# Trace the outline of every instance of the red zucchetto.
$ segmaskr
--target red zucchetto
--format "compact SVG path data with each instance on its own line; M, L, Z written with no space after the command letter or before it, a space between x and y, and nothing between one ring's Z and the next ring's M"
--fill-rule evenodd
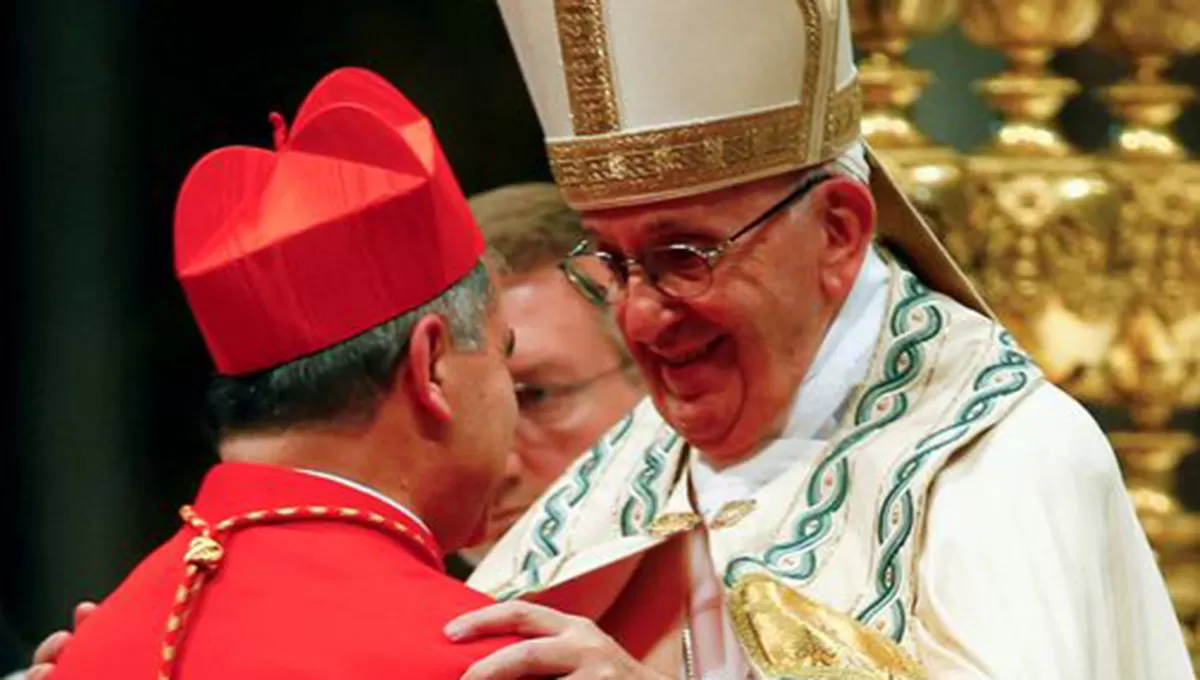
M380 76L361 68L338 69L317 84L300 108L289 134L280 116L274 114L275 151L241 146L220 148L201 159L192 169L180 190L175 217L175 264L177 273L219 373L243 375L280 365L339 343L434 299L472 269L483 253L483 239L427 119L400 92Z

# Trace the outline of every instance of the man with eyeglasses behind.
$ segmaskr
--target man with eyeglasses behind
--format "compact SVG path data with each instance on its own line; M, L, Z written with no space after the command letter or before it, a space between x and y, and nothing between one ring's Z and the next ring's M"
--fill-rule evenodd
M578 294L559 268L560 261L584 235L578 214L565 204L558 190L550 183L522 183L502 187L471 197L470 206L488 244L489 255L499 275L506 314L517 341L509 365L516 386L519 416L513 452L509 458L502 487L493 504L484 545L451 556L447 566L454 575L465 578L494 542L501 537L563 471L633 407L644 394L636 371L603 300L588 300Z

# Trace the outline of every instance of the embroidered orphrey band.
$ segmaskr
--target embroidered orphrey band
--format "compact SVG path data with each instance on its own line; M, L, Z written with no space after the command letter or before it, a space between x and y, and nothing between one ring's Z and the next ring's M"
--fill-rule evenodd
M604 20L603 0L555 0L555 12L574 134L578 136L600 134L616 131L620 126L613 81L607 31Z

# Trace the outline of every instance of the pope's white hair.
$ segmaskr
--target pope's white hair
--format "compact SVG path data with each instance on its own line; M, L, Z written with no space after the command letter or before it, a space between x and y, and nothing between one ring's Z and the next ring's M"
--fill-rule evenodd
M807 167L796 172L795 177L800 180L797 185L802 184L817 175L830 175L847 177L869 186L870 179L870 169L866 159L866 149L861 138L852 143L849 147L836 157L827 161Z
M834 165L838 170L868 185L870 181L870 170L866 158L866 151L863 141L859 138L841 154L829 163Z

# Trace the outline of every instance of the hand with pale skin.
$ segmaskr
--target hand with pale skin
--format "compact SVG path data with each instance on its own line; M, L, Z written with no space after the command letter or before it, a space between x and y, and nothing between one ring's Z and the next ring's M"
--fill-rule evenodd
M452 641L463 642L496 635L513 635L529 639L504 648L477 662L468 669L462 680L517 680L534 677L561 677L570 680L674 680L647 668L634 659L589 619L565 614L543 606L517 601L492 605L459 617L446 626L446 633Z
M496 635L515 635L529 639L507 647L476 663L463 675L463 680L517 680L530 677L562 677L568 680L603 680L607 679L646 680L673 680L639 664L589 619L568 615L546 607L523 602L510 602L493 605L464 615L447 625L446 632L452 641L463 642ZM27 671L27 680L49 680L56 663L72 636L71 631L58 631L47 637L34 652L32 667ZM97 607L94 603L85 602L75 607L74 628L78 629Z
M32 658L32 664L25 676L26 680L47 680L51 677L56 664L72 635L72 631L60 630L46 637L35 651ZM91 602L82 602L75 607L73 630L77 630L83 623L96 609L97 605Z

